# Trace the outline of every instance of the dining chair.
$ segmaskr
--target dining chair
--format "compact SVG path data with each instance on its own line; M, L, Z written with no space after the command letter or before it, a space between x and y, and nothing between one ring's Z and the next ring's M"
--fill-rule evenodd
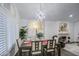
M59 40L57 35L55 35L51 38L54 40L56 40L56 44L55 47L57 50L57 44L59 43L58 40Z
M42 54L43 56L47 56L47 51L46 53L47 45L48 40L42 40Z
M21 47L22 41L21 39L18 39L16 40L18 48L18 53L20 56L24 55L22 56L26 55L28 54L26 53L31 51L28 49L25 48L27 47ZM30 54L30 53L29 52L29 54Z
M51 52L52 52L54 56L55 54L55 52L56 40L48 40L47 49L46 51L48 56L50 52L50 55L52 55Z
M42 46L41 41L32 41L32 46L31 55L36 56L37 55L38 56L42 55L42 51L40 50L42 50Z
M57 41L55 42L58 43L58 37L59 36L56 35L52 36L52 39Z

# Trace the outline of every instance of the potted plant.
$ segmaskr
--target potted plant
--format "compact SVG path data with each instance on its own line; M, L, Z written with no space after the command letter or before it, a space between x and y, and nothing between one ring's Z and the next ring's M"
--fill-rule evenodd
M22 39L26 39L28 31L28 30L27 26L23 26L20 30L19 33L19 37Z
M36 34L37 36L37 38L42 39L40 38L44 37L43 33L42 34L41 32Z

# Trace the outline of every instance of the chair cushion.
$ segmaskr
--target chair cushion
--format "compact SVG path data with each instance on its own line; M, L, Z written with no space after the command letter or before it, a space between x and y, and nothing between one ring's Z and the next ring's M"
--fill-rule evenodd
M30 40L26 40L25 42L24 40L24 44L26 44L28 46L32 46L32 42Z
M32 54L40 54L41 52L42 51L38 51L36 52L32 52Z
M51 52L55 50L54 49L51 49L47 50L47 52Z
M22 52L27 52L31 50L29 50L22 50Z
M43 40L42 44L45 45L47 45L48 40L47 42L47 40Z

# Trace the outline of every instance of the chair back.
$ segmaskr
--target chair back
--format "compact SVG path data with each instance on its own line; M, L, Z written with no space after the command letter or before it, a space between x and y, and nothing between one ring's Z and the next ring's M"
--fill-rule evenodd
M20 39L16 39L17 44L18 48L19 49L22 43L22 40Z
M27 40L23 42L28 46L31 46L32 45L32 41L31 40Z
M58 37L59 36L55 35L51 38L54 40L56 40L56 43L58 43Z
M42 40L42 45L47 45L48 40Z
M53 40L53 48L55 48L56 44L56 40Z
M56 42L56 40L48 40L47 49L50 49L55 48Z
M40 51L41 49L41 45L42 47L41 41L32 41L32 51Z

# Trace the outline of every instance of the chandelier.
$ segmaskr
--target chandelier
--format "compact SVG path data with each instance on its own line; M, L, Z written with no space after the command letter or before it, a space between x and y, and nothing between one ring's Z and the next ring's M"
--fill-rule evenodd
M45 15L42 11L42 4L40 3L39 7L39 11L36 13L37 17L37 19L41 20L45 19Z
M39 4L39 10L36 14L36 16L37 18L31 21L30 20L29 27L29 28L33 29L37 32L35 33L39 32L43 32L43 20L45 19L45 15L42 11L42 6L43 5Z

